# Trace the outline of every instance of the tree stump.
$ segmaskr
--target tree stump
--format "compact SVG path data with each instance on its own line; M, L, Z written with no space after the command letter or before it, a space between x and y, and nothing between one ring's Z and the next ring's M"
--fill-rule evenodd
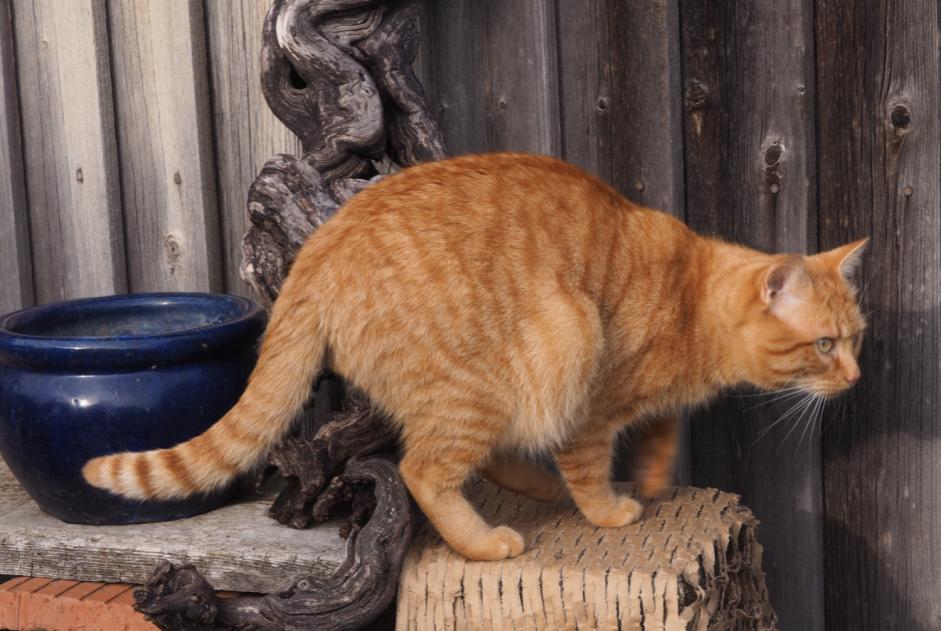
M248 192L248 210L252 226L243 239L241 274L261 303L272 305L302 243L350 197L390 171L447 155L443 138L428 109L422 89L412 69L419 42L419 4L414 0L273 0L263 28L262 87L270 109L302 140L303 156L277 155L267 162ZM357 629L370 622L392 602L401 562L411 536L410 501L393 462L375 454L394 449L395 441L384 419L362 399L347 399L339 407L316 406L313 437L300 430L272 451L263 479L276 471L288 481L269 511L282 524L301 529L326 520L337 506L350 508L348 557L330 581L301 580L277 595L220 599L193 566L176 568L167 563L158 567L147 586L135 594L139 608L163 629Z

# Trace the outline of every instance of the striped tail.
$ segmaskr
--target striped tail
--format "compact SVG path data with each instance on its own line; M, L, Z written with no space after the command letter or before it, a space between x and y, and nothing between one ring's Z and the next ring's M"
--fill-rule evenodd
M94 458L84 465L82 474L90 484L129 498L167 500L215 490L224 486L240 473L251 470L267 452L290 428L293 420L306 402L314 379L320 371L326 344L322 334L318 314L312 312L317 301L300 299L287 306L284 292L276 303L257 364L239 401L225 416L202 434L172 448L140 452L125 452Z

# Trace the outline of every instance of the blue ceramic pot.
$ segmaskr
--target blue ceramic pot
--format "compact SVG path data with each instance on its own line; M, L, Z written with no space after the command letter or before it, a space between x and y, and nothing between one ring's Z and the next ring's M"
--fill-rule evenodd
M26 309L0 319L0 452L15 476L44 511L70 523L123 524L175 519L214 509L231 496L232 489L175 502L128 501L87 484L80 474L83 464L93 457L127 450L138 451L172 446L199 434L223 416L238 400L256 360L256 342L264 328L265 312L249 299L217 294L172 293L124 295L63 302Z

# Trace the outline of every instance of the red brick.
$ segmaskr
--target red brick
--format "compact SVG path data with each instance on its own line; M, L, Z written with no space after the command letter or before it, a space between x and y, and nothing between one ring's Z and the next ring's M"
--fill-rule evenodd
M21 583L27 581L31 577L25 577L21 576L9 579L0 585L0 592L4 591L8 591Z
M40 628L49 631L154 631L156 627L145 621L142 615L133 610L133 586L125 584L79 583L74 581L24 578L11 580L0 586L0 628L21 631Z
M61 594L61 598L72 598L77 600L81 600L91 593L105 586L105 583L95 582L81 582Z
M102 588L91 593L83 599L85 601L107 603L121 594L133 588L130 585L119 583L107 584Z

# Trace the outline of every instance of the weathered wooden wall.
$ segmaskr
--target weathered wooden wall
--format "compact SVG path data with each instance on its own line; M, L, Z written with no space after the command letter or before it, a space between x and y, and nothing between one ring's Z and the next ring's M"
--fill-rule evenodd
M683 478L739 492L761 520L769 587L784 630L941 629L941 538L939 382L941 267L941 67L937 4L823 0L735 3L716 0L579 0L422 0L425 34L418 67L453 153L510 149L559 155L602 176L630 198L682 217L698 230L766 249L816 251L869 234L873 241L861 275L873 327L863 355L863 383L827 416L823 433L773 424L788 408L733 396L691 419ZM259 89L260 32L268 0L0 0L0 312L53 299L125 291L184 289L248 293L237 276L247 188L264 161L277 152L297 152L299 142L269 113Z
M126 291L213 290L248 295L238 275L241 238L246 229L245 195L249 184L264 162L277 152L296 152L299 143L268 110L259 87L261 29L268 2L263 0L0 0L0 275L0 312L58 299Z

